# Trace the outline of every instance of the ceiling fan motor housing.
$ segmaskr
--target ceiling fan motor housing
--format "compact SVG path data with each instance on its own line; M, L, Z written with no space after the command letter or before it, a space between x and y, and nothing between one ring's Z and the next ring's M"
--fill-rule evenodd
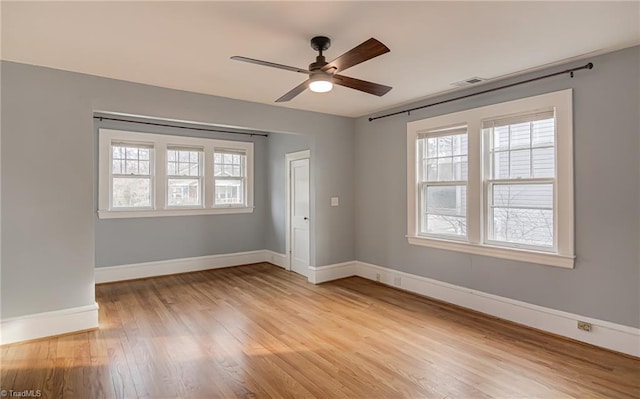
M316 57L316 61L313 63L309 64L309 70L312 72L317 71L324 67L327 63L324 56L320 55Z
M309 65L309 70L313 72L319 71L323 67L327 64L325 57L321 53L326 50L330 47L331 43L330 38L323 36L317 36L311 39L311 46L314 50L319 52L315 62Z

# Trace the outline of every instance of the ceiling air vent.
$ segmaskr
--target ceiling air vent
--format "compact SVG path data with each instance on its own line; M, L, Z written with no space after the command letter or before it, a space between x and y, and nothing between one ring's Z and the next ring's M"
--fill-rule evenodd
M452 83L451 84L452 86L461 87L469 86L475 84L488 80L483 78L477 77L473 77L464 80Z

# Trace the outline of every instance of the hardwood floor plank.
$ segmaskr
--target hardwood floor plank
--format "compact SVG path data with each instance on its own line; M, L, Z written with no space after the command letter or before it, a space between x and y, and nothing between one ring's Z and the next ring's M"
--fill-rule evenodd
M92 331L0 347L0 388L5 389L41 389L45 398L399 398L640 398L640 360L552 336L521 326L354 277L315 286L298 275L265 263L245 266L101 285L96 286L96 298L100 305L100 330Z

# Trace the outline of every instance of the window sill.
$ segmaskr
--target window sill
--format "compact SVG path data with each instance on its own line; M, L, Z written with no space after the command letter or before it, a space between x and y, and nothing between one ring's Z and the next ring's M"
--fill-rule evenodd
M129 210L125 211L105 210L98 210L98 219L136 218L153 217L184 216L203 215L230 214L236 214L253 213L254 209L253 207L224 207L226 208L190 209L180 209L150 210L137 210L133 211Z
M511 248L507 248L476 244L465 242L459 242L430 238L411 236L407 236L409 244L429 247L459 252L493 257L557 267L573 269L574 265L575 256L562 255L558 254Z

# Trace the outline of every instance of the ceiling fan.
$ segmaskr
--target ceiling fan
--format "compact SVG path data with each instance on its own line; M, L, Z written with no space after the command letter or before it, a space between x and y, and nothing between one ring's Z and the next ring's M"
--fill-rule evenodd
M379 96L386 94L392 87L387 86L353 78L338 74L346 69L391 51L385 45L375 39L371 38L340 56L331 62L327 63L323 54L331 45L330 38L323 36L316 36L311 39L311 47L319 53L314 63L309 64L309 70L240 56L232 56L231 59L300 73L308 75L308 79L276 100L276 102L284 102L289 101L301 93L307 88L315 92L329 92L335 84Z

